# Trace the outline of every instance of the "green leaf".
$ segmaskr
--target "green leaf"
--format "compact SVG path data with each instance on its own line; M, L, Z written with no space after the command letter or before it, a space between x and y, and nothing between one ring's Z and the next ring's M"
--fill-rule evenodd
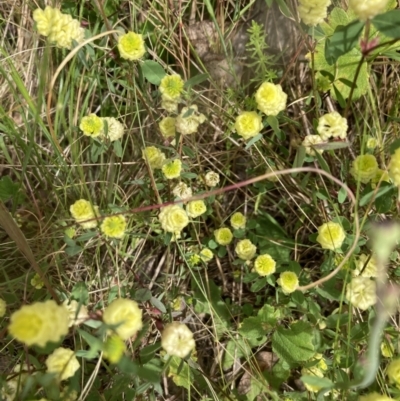
M199 74L197 75L196 75L185 82L184 87L187 88L194 87L192 86L198 85L204 82L209 78L209 74Z
M258 343L258 345L263 344L266 340L265 330L263 328L261 319L257 317L250 317L244 319L239 329L239 333L244 337L249 340L250 340L254 343Z
M394 189L393 185L386 183L386 184L382 182L380 188L375 193L375 190L368 193L361 197L360 201L359 202L360 207L362 207L368 204L373 198L377 199L386 194Z
M71 292L71 298L72 298L83 304L87 305L89 300L89 295L87 287L85 283L86 282L78 282L73 288Z
M158 85L160 84L162 79L166 74L166 73L162 66L158 63L152 60L145 60L141 65L143 75L151 84Z
M152 294L150 290L146 288L141 288L143 289L138 289L135 293L134 298L136 301L143 302L149 301L152 297Z
M71 257L76 255L80 253L84 249L80 246L76 245L77 246L69 246L65 248L65 253L69 256Z
M335 30L333 34L330 38L326 40L325 45L325 57L329 65L333 65L337 61L339 57L347 53L353 49L358 43L358 41L364 27L365 23L361 21L357 20L345 26L339 25Z
M290 365L294 365L300 362L309 360L316 354L312 342L313 337L312 330L312 326L306 322L300 321L291 325L289 329L286 329L282 327L278 327L277 331L272 335L272 347L275 352Z
M171 376L174 383L178 386L186 388L188 390L190 390L194 382L194 377L188 365L185 361L180 358L176 357L171 357L169 368L169 376Z
M262 277L264 278L259 278L254 281L251 286L250 291L253 292L257 292L264 288L267 283L267 281L266 277Z
M338 200L339 204L341 204L345 201L347 197L347 193L346 189L342 187L339 191L338 194Z
M333 382L327 378L314 376L312 375L305 375L300 378L305 384L308 384L312 386L315 386L321 389L324 388L328 388L333 387Z
M117 157L121 158L123 154L123 152L121 142L120 140L117 140L113 142L114 153L115 153Z
M346 148L350 146L350 143L346 141L333 141L335 142L331 142L318 144L313 145L313 147L316 149L327 150L334 150Z
M400 23L399 25L400 17L400 10L396 9L398 10L394 10L375 16L371 21L373 26L377 29L383 34L388 37L396 39L400 39Z
M158 298L154 297L153 296L150 300L150 303L161 312L164 313L168 312L167 311L164 305Z
M247 150L262 138L262 134L258 134L252 138L251 139L251 140L246 143L245 150Z
M18 194L19 188L20 190L20 185L16 183L13 183L13 182L9 176L5 176L0 179L0 200L4 202L8 201L9 199Z
M318 161L318 162L323 170L330 174L331 174L331 172L329 166L323 157L319 152L315 152L315 156Z

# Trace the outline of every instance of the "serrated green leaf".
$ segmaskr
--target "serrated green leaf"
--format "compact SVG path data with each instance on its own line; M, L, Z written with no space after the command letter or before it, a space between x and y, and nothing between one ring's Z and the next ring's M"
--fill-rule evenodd
M20 186L19 184L13 182L9 176L5 176L0 179L0 200L4 202L8 201L9 199L18 193Z
M160 84L162 79L166 74L166 73L162 66L158 63L152 60L145 60L141 65L143 76L151 83L155 85L159 85Z
M233 340L229 340L227 344L223 359L223 369L225 370L231 368L235 360L237 360L243 357L247 360L250 358L251 352L251 344L247 341L242 338L240 338Z
M390 38L400 39L400 23L399 25L400 17L400 10L393 10L379 15L375 16L371 21L374 27L381 33Z
M310 324L302 321L300 321L291 325L289 329L279 327L272 337L272 347L275 352L290 365L294 365L301 362L311 359L315 354L314 347L312 341L313 337L312 332L312 328Z
M342 8L337 7L333 8L329 16L328 22L324 22L320 24L320 25L324 32L326 36L330 36L334 34L335 30L340 26L345 26L349 24L352 20L351 16L343 10L343 8Z
M266 340L265 331L263 328L261 319L257 317L250 317L244 319L239 329L239 333L244 337L249 340L258 344L259 345L263 344Z

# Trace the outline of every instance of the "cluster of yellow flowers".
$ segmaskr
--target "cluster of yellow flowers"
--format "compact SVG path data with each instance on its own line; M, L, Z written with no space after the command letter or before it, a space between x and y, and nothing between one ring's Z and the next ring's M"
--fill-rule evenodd
M103 355L110 363L114 364L118 363L126 352L126 345L123 339L117 335L109 335L103 345Z
M323 224L318 229L318 235L316 241L320 244L323 249L326 249L336 251L340 249L345 238L346 234L344 230L340 224L331 221Z
M384 12L388 4L389 0L349 0L349 5L350 7L358 17L361 20L366 20L372 18L381 13Z
M164 231L168 232L173 234L173 238L176 239L180 238L180 234L183 229L189 224L189 218L186 212L183 208L178 205L172 205L162 208L159 214L158 218Z
M239 258L246 261L250 261L255 255L257 251L257 247L249 240L247 239L243 239L238 242L235 248L235 251Z
M368 277L359 276L352 278L350 283L346 287L346 298L353 306L363 310L367 309L375 304L377 299L376 294L376 283Z
M299 285L299 281L297 276L296 273L290 271L286 271L281 273L279 278L276 282L282 287L282 291L286 294L289 294L297 290L297 289Z
M255 95L255 99L259 110L268 116L275 116L277 115L286 108L287 94L283 92L281 85L276 85L269 82L264 82L257 91ZM236 117L234 128L239 136L240 135L243 139L247 140L259 134L263 127L261 115L253 111L244 111Z
M302 369L301 372L302 375L307 375L322 378L324 377L324 373L328 368L322 354L316 354L313 359L314 360L318 360L317 364L311 367ZM321 386L305 383L305 386L308 391L313 392L317 392L321 390Z
M147 162L149 166L152 170L161 169L166 159L166 157L164 153L156 147L154 146L149 146L144 149L142 153L143 155L143 159Z
M176 113L178 109L178 105L181 100L181 96L184 88L184 82L179 74L174 74L172 75L167 75L163 77L160 83L159 90L161 92L162 100L162 108L166 109L167 111L172 113Z
M10 335L19 341L29 346L35 345L43 347L49 342L58 342L67 334L69 325L69 314L67 309L62 305L57 305L55 301L51 300L43 302L37 302L30 305L25 305L11 315L8 328Z
M195 341L193 337L193 334L189 328L185 324L178 322L173 322L166 325L162 333L161 338L161 344L162 348L166 351L168 355L172 356L176 356L181 358L185 358L195 347Z
M247 220L245 216L240 212L237 212L233 214L230 219L230 223L232 227L234 230L243 229L246 227L246 222Z
M182 168L182 162L178 159L174 159L176 160L166 160L163 165L161 169L164 175L167 179L172 179L177 178L180 176Z
M356 269L352 272L353 276L358 276L360 275L364 277L377 277L378 273L378 268L376 259L374 255L370 256L370 257L364 254L360 254L358 258L355 263L356 265Z
M44 10L40 9L36 9L33 13L33 18L36 23L37 31L42 35L48 37L50 43L54 43L57 47L70 49L72 46L74 41L78 43L82 42L84 38L84 29L80 27L80 23L69 15L61 13L61 11L55 8L48 6L46 6Z
M79 128L83 131L84 135L89 136L93 138L106 139L113 141L119 140L124 134L124 126L116 119L112 117L99 117L94 114L91 114L82 118Z
M57 375L57 379L60 381L65 380L73 376L80 367L80 365L73 351L62 347L59 347L53 351L53 353L48 356L45 363L47 367L47 372Z
M326 18L327 14L327 9L331 3L331 0L299 0L298 11L301 19L306 25L315 26L322 22Z
M268 254L262 254L264 255L260 255L255 259L254 266L254 270L261 276L268 276L272 274L276 271L276 261Z
M94 206L88 201L84 199L80 199L70 206L70 211L72 216L78 224L79 224L85 229L89 229L97 227L97 222L96 217L99 217L99 213L98 206ZM127 224L125 216L121 215L105 217L102 221L100 228L101 232L106 236L112 238L121 239L125 233ZM86 221L91 220L93 221Z
M190 256L188 261L191 266L198 266L202 261L206 264L213 259L214 255L212 251L208 248L203 248L199 253L199 250L197 246L193 246L189 247L189 252L193 253Z
M139 34L130 31L125 34L120 36L118 40L118 49L122 58L129 60L138 60L143 57L146 51L143 38L141 34Z
M67 310L69 314L69 322L68 326L70 327L79 325L89 318L88 311L85 305L81 304L80 304L75 300L70 300L72 301L64 300L63 305Z
M355 180L365 184L369 182L375 178L379 172L379 169L377 161L374 155L367 154L365 155L360 155L353 161L352 166L350 170L351 175L353 176Z

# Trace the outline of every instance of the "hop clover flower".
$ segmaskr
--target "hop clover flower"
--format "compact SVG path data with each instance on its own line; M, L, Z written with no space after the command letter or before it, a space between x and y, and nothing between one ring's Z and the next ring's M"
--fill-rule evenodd
M167 75L162 78L159 88L163 98L168 101L172 101L176 102L179 101L184 86L184 82L178 73L171 75Z
M121 57L128 60L137 60L143 57L146 51L143 38L141 34L138 34L133 32L129 32L119 37L117 46L119 50Z
M196 201L191 201L187 203L186 209L187 215L192 218L196 218L200 216L206 212L207 210L206 203L202 200L194 200Z
M396 186L400 187L400 148L399 148L397 149L396 149L394 154L391 157L389 168L389 175L390 177L393 181Z
M173 188L172 192L174 196L179 198L183 200L188 198L192 197L192 189L189 187L184 183L182 182L178 184Z
M320 244L323 249L328 249L334 251L340 249L345 238L346 234L341 225L337 223L333 222L328 222L321 225L318 229L318 235L316 241Z
M116 119L112 117L105 117L104 119L103 117L103 122L104 132L110 141L114 141L118 140L123 136L124 132L124 127L122 123L121 123ZM107 126L107 130L106 131L105 126ZM104 124L105 120L106 124Z
M176 132L175 126L176 120L176 118L172 117L165 117L160 121L159 126L160 130L162 134L165 138L174 137Z
M276 282L281 286L282 290L285 294L289 294L297 290L299 283L299 281L297 275L293 272L289 271L285 271L280 274L280 278Z
M305 151L308 155L313 156L315 156L317 151L320 155L321 154L323 153L323 149L318 149L314 148L314 145L320 144L324 142L321 137L320 135L306 135L301 145L305 147Z
M226 228L221 228L214 231L214 235L216 242L220 245L225 246L230 244L233 238L233 235L230 229L225 227Z
M5 315L6 311L6 302L2 299L0 297L0 318L1 318Z
M127 224L126 219L124 215L119 215L115 216L105 217L100 227L101 232L108 237L120 239L124 236Z
M383 12L384 12L388 4L388 0L349 0L349 5L350 7L358 17L359 19L364 21L370 19Z
M140 309L135 301L123 298L115 299L104 311L103 316L103 321L108 325L118 326L114 328L117 335L123 340L127 340L138 332L142 327L142 310Z
M93 206L88 200L80 199L70 206L70 212L72 216L76 221L79 224L85 229L89 229L97 227L97 220L90 221L86 221L94 218L99 215L98 206Z
M261 276L267 276L273 274L276 270L276 263L274 259L268 254L264 254L257 257L254 263L254 270Z
M356 268L353 272L353 276L358 276L360 275L364 277L377 277L378 273L378 268L376 258L373 256L370 257L364 254L361 254L356 262Z
M264 113L269 116L275 116L277 115L286 108L287 94L283 92L281 85L277 85L268 82L264 82L257 91L255 97L257 103L258 109Z
M162 167L162 171L164 175L167 179L172 179L177 178L180 176L182 167L182 162L178 159L174 159L176 160L170 160L165 162Z
M331 137L338 139L346 139L347 135L348 124L346 118L342 117L338 112L332 112L324 115L319 119L318 123L317 130L323 141L327 141Z
M396 401L392 398L384 395L382 395L376 392L372 392L374 393L368 393L370 394L360 396L358 400L361 401Z
M161 108L162 108L168 112L171 113L177 113L178 111L178 109L179 101L173 101L163 98L162 99L161 104Z
M220 181L220 177L219 174L213 171L210 171L206 173L205 177L205 181L206 185L210 187L214 187L217 186Z
M237 116L235 123L235 129L238 135L242 137L246 140L251 138L255 136L260 133L261 129L263 128L261 116L259 116L256 112L252 112L246 111L248 112L243 112Z
M201 259L204 263L207 263L213 259L214 255L212 251L208 248L205 248L200 251L199 255Z
M188 225L189 219L187 214L184 209L177 205L170 205L162 208L160 213L158 217L162 227L164 231L172 233L178 236L182 230Z
M36 273L31 280L30 283L34 288L39 289L43 288L44 284L44 283L41 277Z
M59 10L46 5L45 10L37 9L33 12L33 18L36 23L36 27L40 35L48 37L50 43L54 43L57 47L71 49L74 40L78 43L82 42L84 38L84 29L80 27L80 23L67 14L64 14Z
M94 114L91 114L88 116L83 117L79 126L79 128L83 131L84 135L94 137L92 138L102 136L104 132L103 133L104 126L103 119L99 117Z
M58 306L54 300L48 300L44 302L39 302L29 305L25 305L11 315L10 320L10 324L8 328L10 335L19 341L29 346L36 345L43 347L49 342L57 342L68 333L69 315L67 309L63 306Z
M396 385L396 387L400 388L400 358L397 358L390 363L387 369L386 373L389 379L390 383L392 383Z
M143 159L146 160L152 170L159 169L161 169L164 163L165 159L165 154L159 150L159 149L154 146L149 146L151 147L146 147L143 151Z
M302 21L307 25L311 26L315 26L322 22L326 18L327 14L327 9L331 2L330 0L299 0L298 12Z
M110 335L107 339L103 345L103 352L104 358L108 360L111 364L116 364L120 361L126 350L126 346L124 341L120 337L116 335Z
M375 177L378 170L378 164L375 156L368 154L364 155L359 155L353 162L352 167L350 170L351 175L353 176L356 181L359 181L365 184L372 180Z
M69 322L68 326L71 327L75 325L79 325L89 318L88 311L85 305L81 304L80 304L75 300L70 300L72 301L65 300L62 305L68 310L69 316Z
M313 366L308 368L304 368L301 370L301 374L304 375L312 376L322 378L324 377L322 370L316 366ZM305 386L308 391L313 392L317 392L322 388L321 386L304 383Z
M355 307L360 309L365 310L376 303L376 283L368 277L358 276L360 277L353 277L350 283L346 287L346 299Z
M246 222L247 220L245 216L240 212L236 212L231 216L230 223L233 229L237 230L240 229L244 229L246 226Z
M235 248L235 251L239 258L246 261L250 260L255 256L257 249L257 248L250 240L246 239L245 239L238 242Z
M369 137L367 141L366 146L368 149L373 150L377 147L378 143L379 142L375 139L377 138Z
M60 381L65 380L73 376L80 367L80 365L73 351L62 347L56 349L53 353L48 356L45 362L47 368L47 372L57 374L57 377Z
M198 112L198 108L197 105L191 105L190 107L186 107L182 108L181 112L176 119L176 131L184 135L192 134L197 132L199 125L205 122L207 118L203 114Z
M185 324L178 322L173 322L166 325L161 335L161 344L162 348L166 351L168 355L184 358L195 348L195 341L193 337L193 334L189 328Z

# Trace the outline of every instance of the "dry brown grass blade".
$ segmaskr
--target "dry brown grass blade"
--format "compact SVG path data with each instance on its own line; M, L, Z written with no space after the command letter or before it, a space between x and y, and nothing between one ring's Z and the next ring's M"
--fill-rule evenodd
M18 248L32 266L35 271L40 277L43 280L44 284L51 295L52 295L53 299L60 303L60 301L57 295L40 268L36 261L32 251L25 236L7 209L2 201L0 201L0 224L4 229L8 235L16 244Z

